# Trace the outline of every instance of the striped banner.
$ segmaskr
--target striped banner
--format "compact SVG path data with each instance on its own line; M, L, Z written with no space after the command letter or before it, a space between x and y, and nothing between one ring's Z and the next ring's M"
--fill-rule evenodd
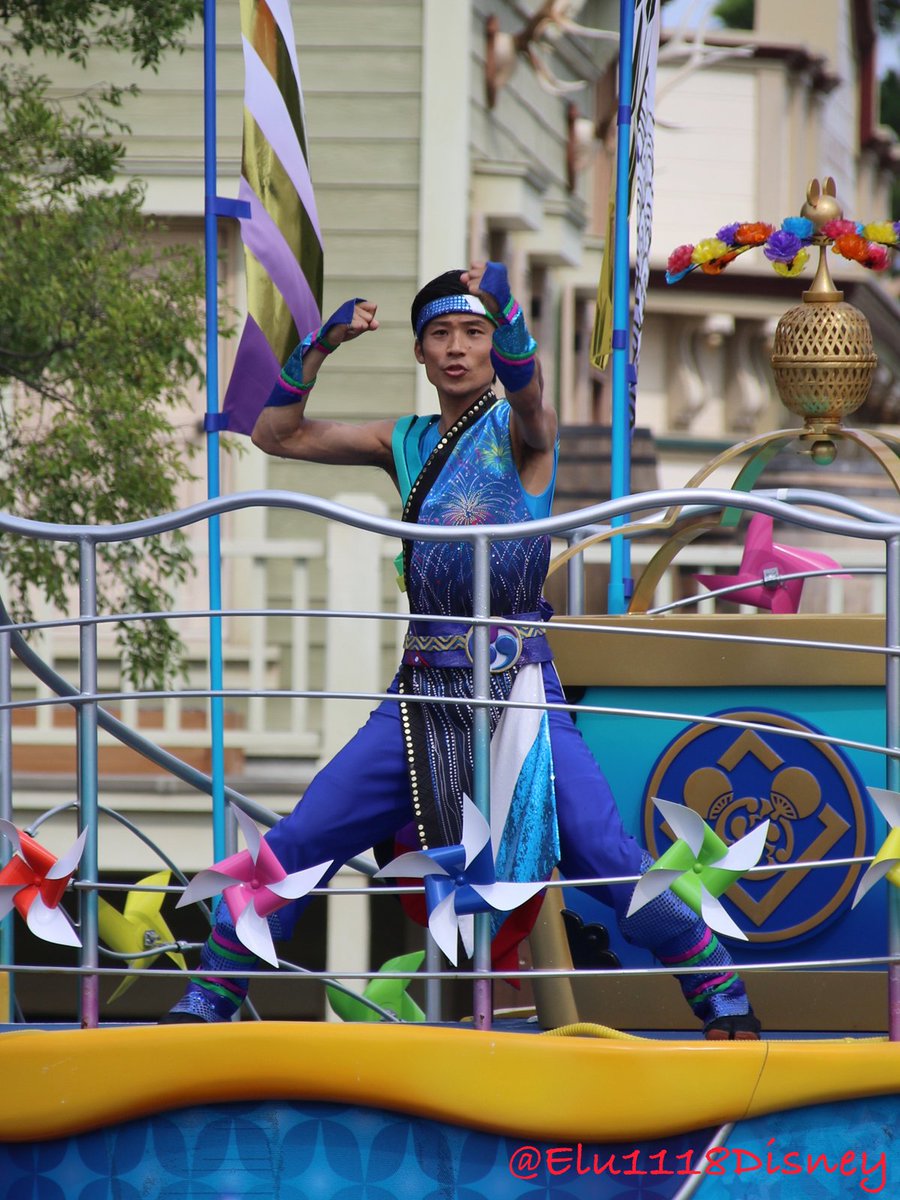
M249 434L286 359L302 336L319 325L323 282L322 240L309 170L303 102L289 0L240 0L245 76L242 169L238 198L249 206L250 216L240 220L246 267L248 314L223 404L228 431Z
M636 420L636 391L644 313L650 273L650 256L654 195L654 143L656 72L660 35L660 0L638 0L635 10L633 76L633 129L629 167L632 200L636 219L634 290L630 348L629 409L630 427L634 428Z
M634 296L630 343L629 411L631 427L635 422L634 405L644 312L650 269L649 255L652 226L656 66L658 56L660 32L660 0L635 0L631 108L632 133L629 157L629 210L634 206L636 219ZM612 317L614 229L616 216L614 200L610 199L604 255L598 289L590 356L593 367L605 370L612 350Z

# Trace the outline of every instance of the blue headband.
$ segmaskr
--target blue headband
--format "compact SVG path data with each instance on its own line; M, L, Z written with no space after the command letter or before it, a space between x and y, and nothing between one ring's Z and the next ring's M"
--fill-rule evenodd
M459 293L445 296L429 302L423 306L418 315L416 323L416 338L420 339L423 328L429 321L449 313L468 312L491 319L482 302L476 297L467 293Z

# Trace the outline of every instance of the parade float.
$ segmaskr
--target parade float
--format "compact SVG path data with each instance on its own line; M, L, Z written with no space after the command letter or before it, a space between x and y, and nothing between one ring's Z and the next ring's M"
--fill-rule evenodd
M331 988L342 1023L247 1020L212 1026L116 1025L100 1014L97 980L108 972L129 982L146 970L184 971L192 950L177 937L177 913L160 899L188 882L167 870L135 883L125 900L102 898L97 847L98 732L102 728L214 799L235 804L255 869L237 876L218 860L219 884L237 893L236 911L251 923L285 884L283 869L266 859L258 829L274 816L177 760L111 715L97 679L94 549L101 540L138 538L255 504L306 511L383 536L401 537L410 527L285 492L229 496L131 527L44 526L2 515L0 529L11 535L74 542L82 555L79 685L50 671L6 616L0 631L4 866L0 872L0 915L71 951L80 983L81 1027L43 1028L11 1020L1 1031L0 1178L7 1197L374 1197L677 1196L765 1195L778 1179L792 1196L889 1192L900 1166L893 1135L900 1089L900 906L893 883L900 872L900 675L900 520L829 490L828 466L850 441L874 458L898 490L897 441L844 425L864 398L875 361L863 316L844 302L828 271L827 248L879 260L897 240L896 228L846 229L831 185L812 184L802 214L776 228L738 225L675 259L672 275L697 267L712 275L756 245L789 277L809 248L819 253L817 279L779 325L772 362L781 396L803 423L736 446L677 491L624 496L540 525L571 544L558 560L574 582L590 540L653 539L659 544L624 614L567 613L556 618L551 638L574 718L605 765L629 826L658 860L644 878L671 887L729 939L767 1030L762 1040L704 1042L669 1013L665 975L609 933L609 916L578 897L578 881L553 880L531 939L531 964L508 974L528 978L536 1000L534 1012L494 1013L487 911L495 878L479 853L490 837L491 769L480 771L473 816L455 865L423 869L429 924L424 1012L406 990L415 965L407 956L364 978L308 972ZM16 822L11 783L11 654L35 672L58 702L78 709L78 838L68 853L56 857ZM652 611L656 585L682 548L711 529L740 529L745 550L737 574L703 582L763 612L703 615ZM885 544L885 613L830 616L796 612L804 579L845 572L839 561L798 543L805 532ZM821 466L821 490L767 489L759 481L774 452L792 443ZM471 1019L442 1021L432 997L444 977L472 982ZM473 611L476 696L488 704L489 611ZM489 543L515 526L454 530L475 548L476 596L485 596ZM456 934L473 935L474 955L461 969L442 963L436 942L455 960ZM712 471L730 463L738 468L730 490L704 487ZM6 957L4 979L10 998L28 964ZM215 879L188 885L184 897L201 903L215 891ZM61 904L73 886L81 897L77 924ZM475 755L490 761L490 739L480 739ZM415 537L447 537L424 525Z

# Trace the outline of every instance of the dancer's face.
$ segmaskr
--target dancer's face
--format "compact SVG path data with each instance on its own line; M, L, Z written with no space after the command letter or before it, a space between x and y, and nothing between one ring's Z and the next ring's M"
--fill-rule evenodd
M485 317L467 313L450 313L435 318L426 325L419 340L415 344L415 354L417 361L425 366L427 377L441 397L454 402L475 400L491 385L494 373L490 358L494 325Z

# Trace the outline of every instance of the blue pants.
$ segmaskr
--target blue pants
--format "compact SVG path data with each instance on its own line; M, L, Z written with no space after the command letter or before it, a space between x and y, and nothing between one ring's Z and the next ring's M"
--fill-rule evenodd
M364 726L314 779L292 813L270 830L266 838L288 874L333 859L328 878L348 859L389 839L411 821L413 815L398 703L387 699L372 712ZM624 828L607 782L567 712L550 711L549 724L554 771L562 873L569 878L636 876L650 863L649 858ZM630 917L625 916L634 885L627 883L590 889L595 896L615 909L624 938L653 952L666 965L686 969L678 981L696 1016L706 1025L715 1020L749 1013L745 988L733 969L730 955L700 918L669 890ZM201 954L201 978L195 978L173 1012L193 1014L204 1020L228 1020L246 993L246 981L216 980L215 972L230 969L254 970L255 956L243 953L224 903L219 905L211 936ZM306 900L301 899L278 911L274 935L288 937ZM553 663L542 665L546 698L551 703L565 702Z
M333 858L336 870L344 861L388 839L412 820L413 815L398 703L388 700L381 703L349 743L316 775L294 810L266 835L269 842L288 874ZM624 828L608 783L568 713L551 710L549 720L561 854L560 871L569 878L637 875L641 870L642 850ZM621 920L629 902L634 884L591 889L598 899L614 907ZM566 703L553 663L544 663L543 668L545 694L548 703ZM288 935L303 900L279 912L282 927Z

